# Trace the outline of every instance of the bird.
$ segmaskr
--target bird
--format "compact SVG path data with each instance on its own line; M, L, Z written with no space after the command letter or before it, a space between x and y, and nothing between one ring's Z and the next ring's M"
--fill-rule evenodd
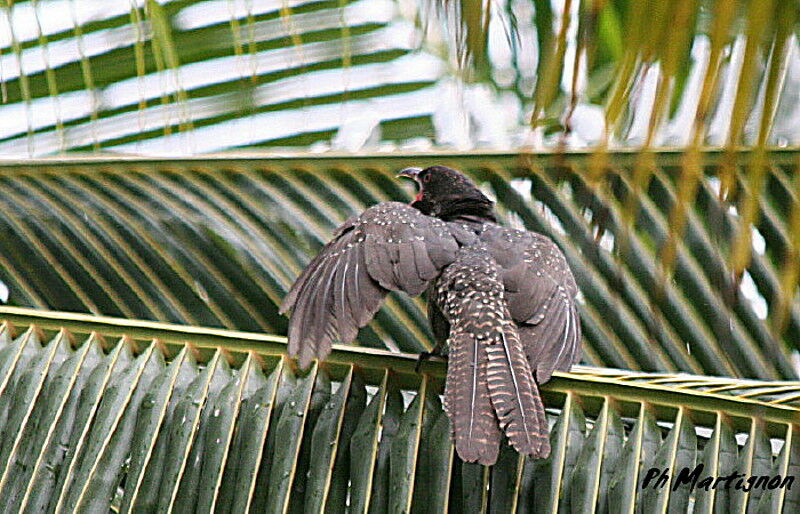
M398 176L416 180L418 193L411 204L393 201L379 203L347 219L291 286L279 310L283 314L291 311L288 327L288 352L305 369L315 359L325 360L333 343L350 343L375 314L390 291L400 291L414 297L427 293L428 317L435 342L434 350L448 359L443 400L457 454L463 461L491 465L496 462L503 436L518 453L542 459L550 454L549 426L538 386L548 381L555 370L568 371L580 358L581 325L577 307L578 286L561 249L546 235L499 225L494 204L469 177L453 168L438 166L404 168Z

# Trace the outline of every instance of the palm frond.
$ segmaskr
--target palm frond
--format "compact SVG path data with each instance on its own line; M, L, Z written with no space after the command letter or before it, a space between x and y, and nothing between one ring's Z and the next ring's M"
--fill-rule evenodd
M641 487L650 469L667 470L673 484L682 469L704 464L704 475L724 476L734 470L747 475L794 475L800 464L797 444L800 385L796 382L761 382L727 378L644 373L581 367L573 373L559 373L543 388L552 425L552 455L546 460L526 460L504 445L498 464L490 468L461 463L454 455L447 420L439 400L446 366L438 359L424 363L421 375L414 372L416 355L336 345L329 361L300 374L284 356L285 339L261 334L6 307L0 310L0 428L3 434L0 497L6 511L37 508L156 511L167 509L238 512L248 507L280 512L295 509L343 511L347 501L358 512L438 506L461 512L485 509L524 512L632 508L636 503L659 511L684 510L691 500L703 512L757 508L790 513L798 505L797 488L737 490Z
M409 165L446 164L467 171L496 197L501 215L508 221L549 235L563 248L586 299L581 307L586 363L620 368L775 379L796 377L790 356L800 338L800 312L796 278L786 277L797 248L796 194L792 179L799 158L794 151L774 152L759 208L761 215L755 228L762 245L746 269L749 289L737 285L728 257L737 237L737 216L716 196L715 179L726 158L725 151L699 153L701 170L693 198L687 201L685 236L671 240L670 218L681 192L680 152L653 153L655 167L632 229L623 221L638 157L633 152L608 153L609 165L601 179L594 176L592 153L518 154L497 153L337 156L300 156L197 158L178 160L84 158L5 162L0 169L0 278L10 289L9 302L14 305L281 333L287 325L276 309L298 272L346 218L381 200L409 201L412 192L392 177L395 171ZM420 301L394 295L360 338L362 345L412 352L429 349L428 325ZM674 272L664 272L664 248L672 244Z
M361 123L361 128L352 128L356 139L384 130L388 140L433 135L431 86L440 78L443 69L432 55L412 52L416 29L398 13L397 5L389 1L301 0L297 1L111 0L105 2L24 0L0 3L0 89L0 115L9 121L0 130L0 155L41 155L105 149L128 153L195 153L250 146L306 146L318 141L329 144L343 124ZM340 141L343 147L359 145Z

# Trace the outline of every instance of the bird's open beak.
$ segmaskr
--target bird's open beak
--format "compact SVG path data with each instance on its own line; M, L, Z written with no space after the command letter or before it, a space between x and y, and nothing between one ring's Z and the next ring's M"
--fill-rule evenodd
M402 170L398 173L397 177L407 177L416 180L418 175L422 170L422 168L416 167L410 167Z

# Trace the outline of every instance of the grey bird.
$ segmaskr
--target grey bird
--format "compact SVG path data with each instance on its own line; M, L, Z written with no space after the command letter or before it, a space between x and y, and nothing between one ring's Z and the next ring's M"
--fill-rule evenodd
M428 290L428 314L438 351L447 350L448 366L444 397L457 453L463 461L491 465L496 462L503 433L518 452L542 459L550 454L549 430L538 386L550 379L554 370L569 370L580 358L581 325L577 309L577 285L562 252L549 238L541 234L504 227L497 222L493 204L470 179L458 171L442 166L404 169L399 175L415 179L420 189L413 203L382 202L347 220L299 276L283 302L281 313L292 311L288 328L289 351L305 369L314 358L325 359L333 342L350 343L377 312L389 291L401 291L414 297Z

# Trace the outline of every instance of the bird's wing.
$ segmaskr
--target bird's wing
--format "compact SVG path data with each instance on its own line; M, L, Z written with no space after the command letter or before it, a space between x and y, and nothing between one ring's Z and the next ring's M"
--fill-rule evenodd
M283 302L281 313L292 310L288 333L290 355L299 356L301 367L306 367L314 357L323 358L328 355L333 341L350 342L355 338L359 328L367 324L378 310L388 291L399 290L414 296L421 294L442 268L454 260L459 248L470 236L455 226L451 227L441 220L425 215L406 204L395 202L386 202L371 207L358 216L351 217L335 232L334 237L309 264L295 282Z
M578 291L573 275L560 249L546 236L531 232L520 231L493 225L482 233L481 237L500 267L508 306L511 316L518 324L519 335L526 354L540 384L546 382L555 370L567 370L580 359L581 328L576 299Z
M451 420L456 449L462 460L490 465L496 461L500 438L498 427L506 434L511 445L521 453L545 458L549 453L548 427L543 405L517 332L505 303L503 286L499 279L495 262L484 248L463 248L456 261L445 268L437 283L439 307L450 325L450 335L447 342L449 362L445 388L445 405Z

